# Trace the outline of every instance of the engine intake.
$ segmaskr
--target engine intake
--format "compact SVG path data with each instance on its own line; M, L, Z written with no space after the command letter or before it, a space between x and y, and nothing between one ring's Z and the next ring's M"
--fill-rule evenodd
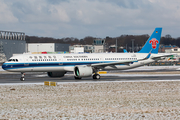
M78 78L84 77L88 77L92 75L93 74L93 70L91 66L88 66L85 65L81 66L75 66L74 69L74 73L75 77L80 77Z

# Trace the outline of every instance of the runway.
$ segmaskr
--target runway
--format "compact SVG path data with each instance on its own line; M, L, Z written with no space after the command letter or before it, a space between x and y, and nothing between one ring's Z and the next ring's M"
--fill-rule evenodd
M20 81L21 74L19 73L1 73L0 76L0 84L7 83L41 83L45 81L63 82L85 82L108 81L138 81L155 80L180 80L180 71L166 71L156 72L152 71L154 72L128 72L114 73L110 73L101 75L101 79L97 80L92 79L92 77L89 77L83 78L80 80L75 80L73 74L71 73L67 74L63 77L57 78L52 78L48 77L46 73L26 73L25 76L25 81Z
M73 73L66 73L64 77L56 78L51 78L47 76L47 73L43 72L34 72L26 73L25 76L25 81L20 81L21 74L19 73L5 72L7 71L0 70L0 84L13 83L42 83L45 81L64 82L89 82L112 81L133 81L160 80L180 80L180 73L179 66L144 66L142 67L141 67L134 69L122 71L110 71L106 74L103 74L101 75L101 79L97 80L92 79L92 77L87 77L83 78L80 80L75 80L74 77Z

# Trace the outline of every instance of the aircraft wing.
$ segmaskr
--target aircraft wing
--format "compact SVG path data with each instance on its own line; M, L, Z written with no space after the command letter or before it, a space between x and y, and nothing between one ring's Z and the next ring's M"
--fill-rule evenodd
M104 63L91 64L92 67L101 68L103 68L107 66L115 67L115 65L123 65L121 64L129 65L129 64L137 61L131 60L127 61L120 61L116 62Z
M128 60L130 61L122 61L118 62L120 61L116 62L104 63L91 64L91 66L108 66L113 65L124 64L128 64L136 61L132 60Z
M151 55L151 51L145 58L136 60L131 60L123 61L113 62L107 63L103 63L91 64L92 67L101 68L108 66L110 66L114 68L116 68L115 64L116 65L123 65L121 64L126 65L128 65L134 63L132 62L136 62L144 60L149 59Z

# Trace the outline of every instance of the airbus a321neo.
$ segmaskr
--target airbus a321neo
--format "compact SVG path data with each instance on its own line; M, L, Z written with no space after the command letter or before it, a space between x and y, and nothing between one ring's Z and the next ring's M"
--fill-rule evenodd
M135 53L126 53L128 52L122 53L95 53L73 54L24 54L12 57L6 62L2 65L2 68L7 71L12 72L21 72L22 76L21 76L20 80L25 80L24 77L24 73L27 72L47 72L48 76L51 77L63 77L68 71L74 72L74 78L76 79L80 79L84 77L87 77L92 76L93 79L100 79L100 74L99 76L98 71L103 70L121 70L130 69L145 65L156 61L161 59L161 57L166 57L171 55L169 54L158 54L158 52L160 41L161 36L162 28L156 28L143 47L139 52Z

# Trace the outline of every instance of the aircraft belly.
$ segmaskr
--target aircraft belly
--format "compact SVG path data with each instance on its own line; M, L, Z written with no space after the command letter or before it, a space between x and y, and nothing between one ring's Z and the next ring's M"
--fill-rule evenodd
M69 66L71 67L64 67L64 70L67 71L74 71L74 66Z
M29 67L25 68L19 68L15 69L17 68L7 70L7 71L12 72L46 72L59 71L64 71L64 68L62 67Z
M44 72L58 71L64 71L64 68L62 67L34 67L33 70L30 68L27 69L27 70L35 72L41 72L39 71Z

